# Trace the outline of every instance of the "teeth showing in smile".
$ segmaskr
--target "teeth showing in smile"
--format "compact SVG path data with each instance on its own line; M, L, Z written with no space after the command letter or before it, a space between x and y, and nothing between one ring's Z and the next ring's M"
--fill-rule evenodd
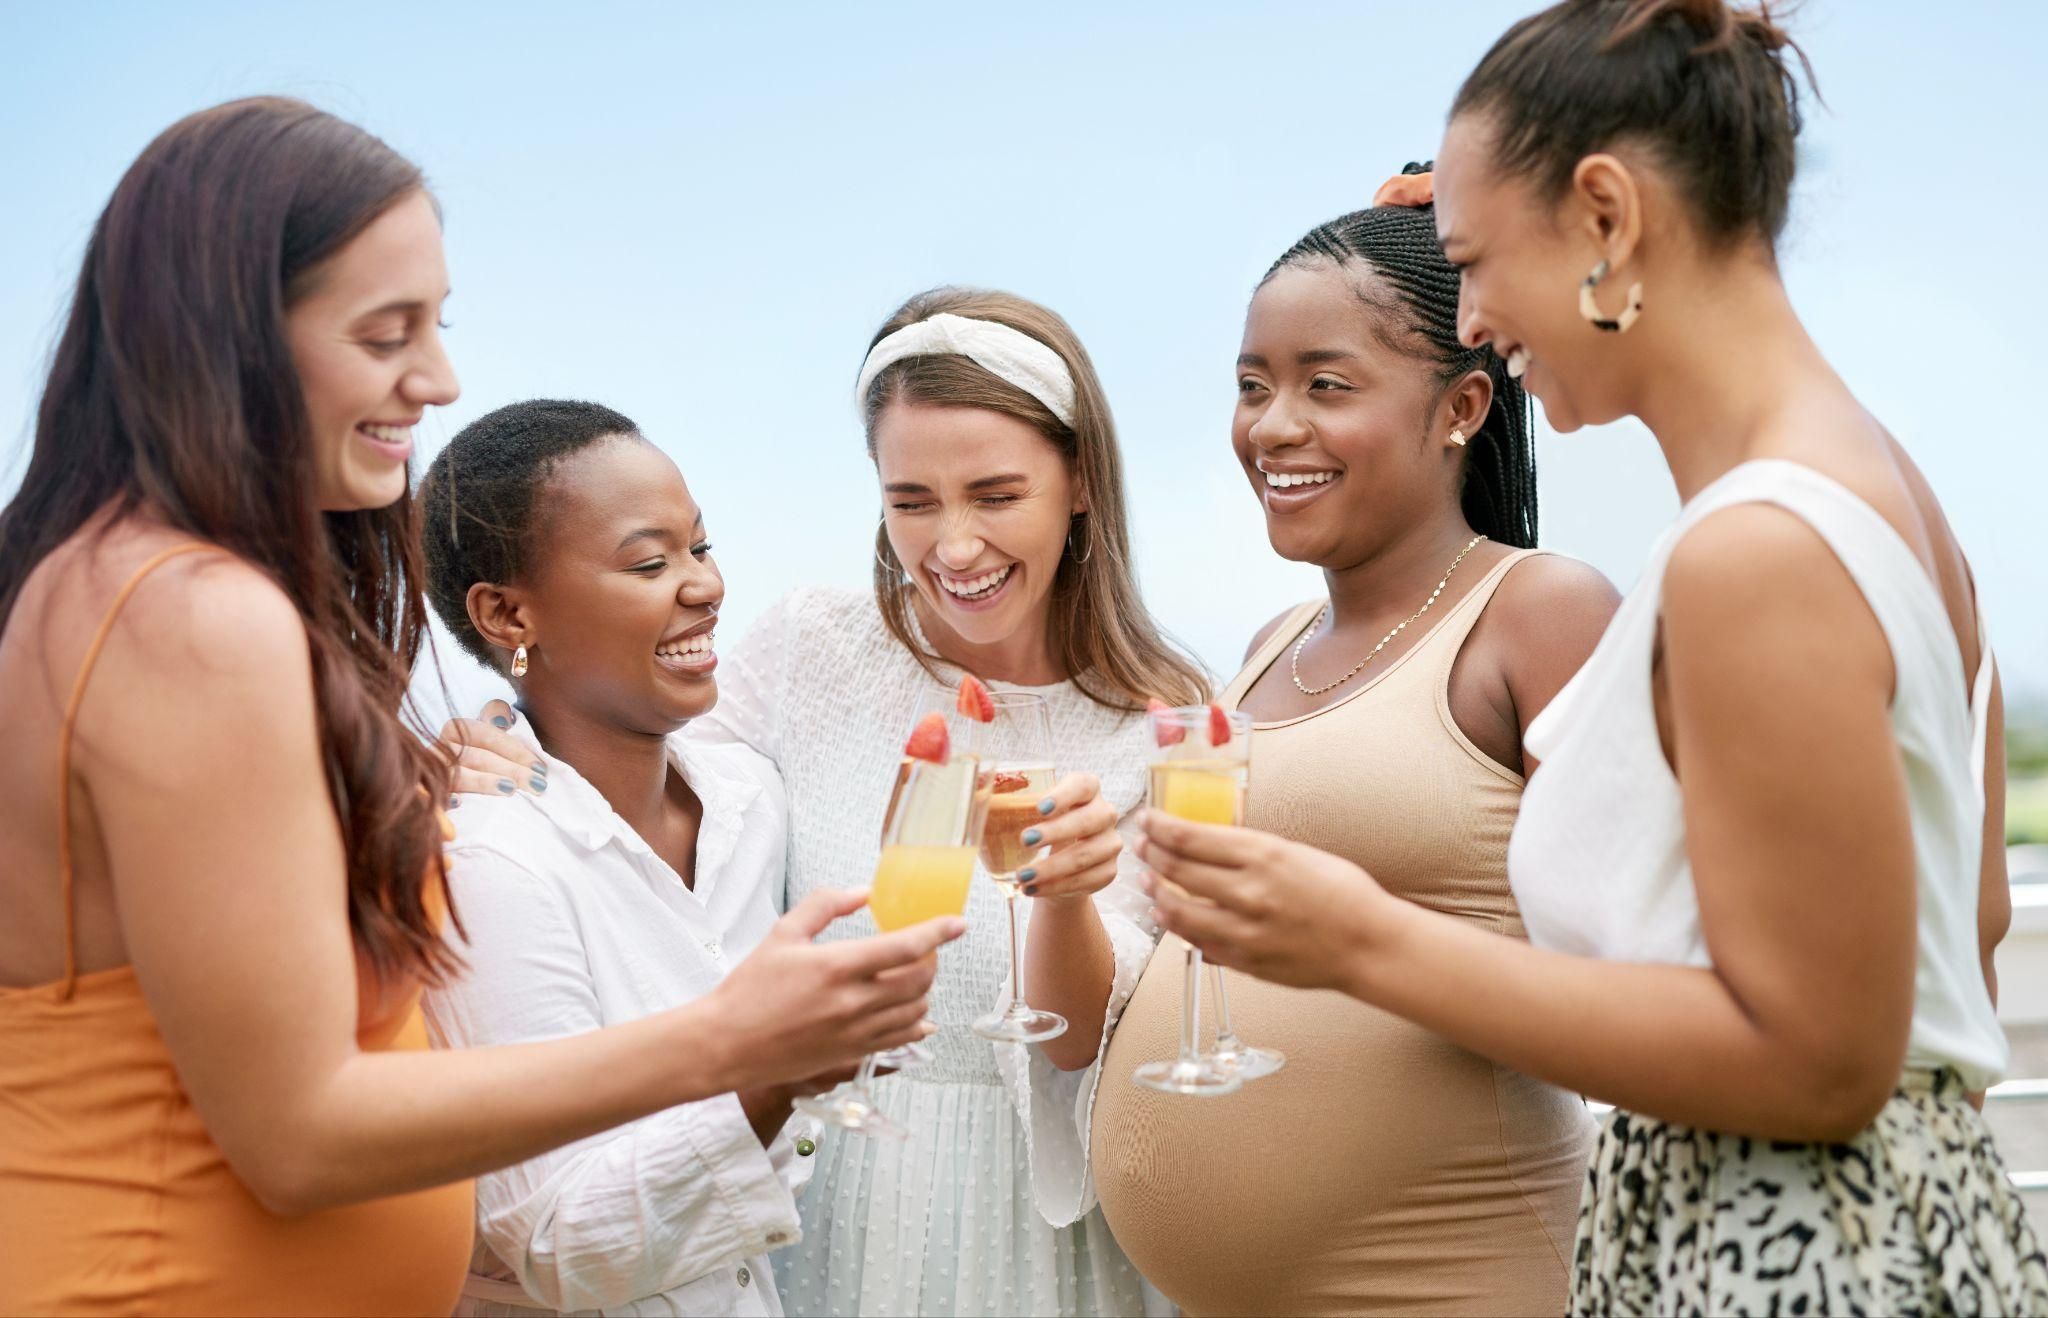
M358 428L373 439L390 444L406 444L412 440L412 428L368 423L364 423Z
M676 644L658 647L656 653L664 657L682 659L699 658L712 652L715 633L705 632Z
M947 592L959 598L971 600L986 597L1002 586L1013 568L1014 564L966 580L938 576L939 583Z
M1527 349L1517 346L1507 355L1505 363L1506 372L1510 379L1520 379L1527 369L1530 358Z
M1287 473L1263 472L1268 488L1284 488L1303 485L1328 483L1340 473L1331 470L1309 473Z

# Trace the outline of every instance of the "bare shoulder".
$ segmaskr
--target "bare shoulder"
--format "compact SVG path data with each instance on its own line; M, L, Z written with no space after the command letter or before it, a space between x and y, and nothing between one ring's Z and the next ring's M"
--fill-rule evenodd
M1502 579L1479 625L1513 642L1510 650L1549 656L1569 663L1571 672L1590 654L1616 612L1621 596L1605 575L1588 563L1560 554L1547 553L1529 556L1514 564Z
M1692 660L1684 666L1698 672L1702 661L1731 675L1738 664L1746 670L1761 661L1842 681L1853 675L1881 680L1889 690L1892 656L1877 619L1848 570L1821 535L1797 514L1773 504L1744 503L1717 510L1692 526L1673 548L1661 582L1661 616L1672 655Z

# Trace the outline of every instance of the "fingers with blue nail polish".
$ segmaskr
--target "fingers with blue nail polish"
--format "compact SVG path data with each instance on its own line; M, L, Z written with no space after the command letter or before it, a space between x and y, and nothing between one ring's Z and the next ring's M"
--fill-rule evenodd
M516 790L514 782L510 779L502 778L498 780L497 787L498 791L502 794L510 795Z
M1043 816L1050 815L1056 808L1056 799L1050 795L1040 801L1037 806L1038 812Z
M1024 831L1021 837L1022 844L1026 846L1036 846L1040 844L1042 837L1041 831L1035 827Z
M1035 868L1027 868L1018 871L1017 878L1020 883L1027 883L1036 878Z

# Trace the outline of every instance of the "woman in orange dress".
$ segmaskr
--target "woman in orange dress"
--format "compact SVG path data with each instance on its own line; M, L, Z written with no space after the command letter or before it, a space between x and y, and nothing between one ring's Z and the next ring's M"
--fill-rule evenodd
M718 990L685 1007L612 1028L526 1047L428 1053L416 1004L421 985L460 970L442 935L441 819L449 767L398 718L424 619L407 468L413 424L457 392L436 321L447 287L437 212L414 167L368 133L295 101L236 101L181 121L144 150L99 219L44 395L26 480L0 521L0 910L0 1313L447 1313L470 1257L471 1177L670 1105L834 1070L874 1047L919 1037L931 951L958 921L817 948L808 939L863 898L822 892L790 915Z

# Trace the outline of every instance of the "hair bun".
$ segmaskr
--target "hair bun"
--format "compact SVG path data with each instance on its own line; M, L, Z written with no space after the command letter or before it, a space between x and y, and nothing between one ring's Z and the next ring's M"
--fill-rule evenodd
M1767 52L1775 52L1793 44L1788 32L1771 17L1769 0L1760 0L1755 8L1734 6L1726 0L1629 0L1629 9L1607 39L1608 48L1621 43L1668 14L1681 19L1701 40L1692 53L1699 55L1728 50L1738 39L1750 41Z

